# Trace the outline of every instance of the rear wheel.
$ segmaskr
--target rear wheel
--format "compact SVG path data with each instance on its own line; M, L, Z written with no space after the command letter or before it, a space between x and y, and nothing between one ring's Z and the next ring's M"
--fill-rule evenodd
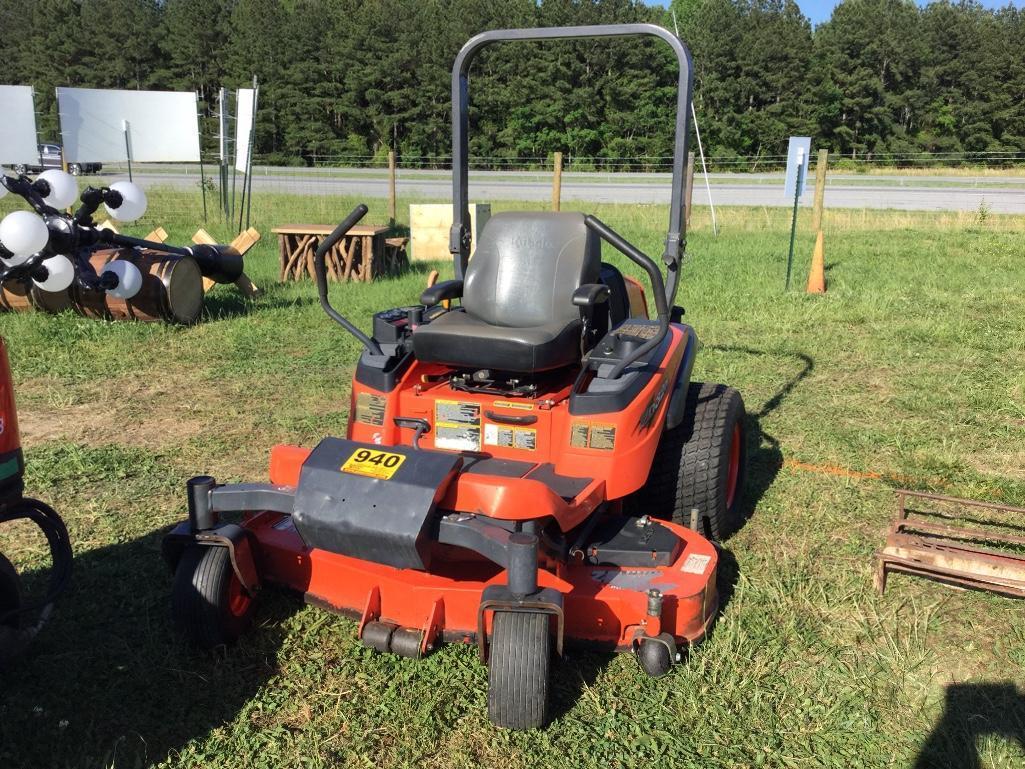
M17 164L12 167L16 174L23 175L27 173L27 167L23 164Z
M20 625L19 615L10 613L19 609L21 605L20 583L16 569L6 557L0 554L0 626L17 629Z
M82 172L82 168L78 163L73 163L68 165L68 172L73 176L79 176Z
M648 514L686 526L692 525L693 511L697 510L697 524L705 535L715 539L723 539L737 529L741 522L740 504L745 480L747 459L743 400L736 390L721 384L693 382L689 386L683 422L675 428L664 431L655 454L646 485L628 498L627 509L635 515Z
M228 549L220 546L190 546L184 551L176 569L172 597L172 612L175 623L190 642L204 649L234 642L249 625L253 609L253 600L238 578L232 566Z
M494 613L489 659L488 713L491 720L497 726L513 729L541 728L546 724L551 648L548 615L534 612L499 612Z

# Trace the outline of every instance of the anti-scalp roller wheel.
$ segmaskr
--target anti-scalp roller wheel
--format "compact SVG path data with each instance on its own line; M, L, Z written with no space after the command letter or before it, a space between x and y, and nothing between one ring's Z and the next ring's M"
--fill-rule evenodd
M392 637L397 628L394 624L376 621L369 621L364 627L361 639L365 645L381 653L386 653L391 651L391 647Z

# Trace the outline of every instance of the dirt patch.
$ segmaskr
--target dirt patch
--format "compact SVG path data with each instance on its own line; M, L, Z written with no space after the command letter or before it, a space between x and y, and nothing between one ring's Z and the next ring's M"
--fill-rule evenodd
M24 383L19 389L19 399L24 404L19 409L18 417L23 446L28 447L51 441L65 441L94 445L111 443L152 449L180 444L204 430L204 421L196 409L197 395L193 387L180 382L172 388L135 379L113 381L99 385L92 383L75 386L69 386L45 380Z

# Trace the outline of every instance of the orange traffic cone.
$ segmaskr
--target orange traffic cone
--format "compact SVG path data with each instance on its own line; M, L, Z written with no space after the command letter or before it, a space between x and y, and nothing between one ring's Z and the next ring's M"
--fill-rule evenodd
M807 293L822 294L826 292L826 287L824 269L824 239L823 232L819 229L817 236L812 258L811 268L809 274L806 291Z

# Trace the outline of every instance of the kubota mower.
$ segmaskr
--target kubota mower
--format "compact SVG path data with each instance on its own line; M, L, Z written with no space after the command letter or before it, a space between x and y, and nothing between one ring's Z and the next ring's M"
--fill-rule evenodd
M230 642L244 629L260 586L275 583L301 592L309 602L358 618L359 638L378 651L419 658L444 641L476 642L490 669L489 715L497 725L527 729L545 723L550 656L572 641L634 651L644 671L664 675L680 657L677 649L704 637L718 609L716 547L703 534L720 538L737 524L745 464L744 407L735 389L690 381L699 339L674 305L684 244L683 207L691 85L690 56L679 38L652 24L486 32L468 41L453 68L454 221L451 243L456 278L427 288L419 305L378 311L369 337L335 310L328 301L324 255L368 210L360 205L318 249L314 263L324 311L365 346L356 368L346 437L327 437L312 449L281 445L270 450L270 484L220 485L208 475L187 482L189 517L166 537L163 553L175 570L172 614L191 640L207 646ZM659 37L670 45L680 65L670 222L663 259L667 272L601 221L578 213L499 213L487 221L469 261L467 138L468 69L476 54L491 42L623 37L641 35ZM602 240L646 272L652 293L601 260Z

